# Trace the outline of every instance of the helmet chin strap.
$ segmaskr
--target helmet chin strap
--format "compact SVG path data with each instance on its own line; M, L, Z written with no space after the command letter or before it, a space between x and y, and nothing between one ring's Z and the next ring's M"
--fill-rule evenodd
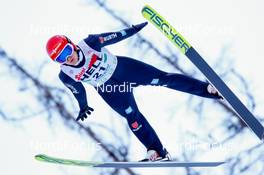
M80 49L77 45L75 52L76 51L78 59L77 63L75 64L78 65L82 60L80 58L80 53L79 55ZM79 52L78 53L78 51L79 51Z
M80 49L77 45L75 48L74 46L74 51L76 51L76 52L80 50Z

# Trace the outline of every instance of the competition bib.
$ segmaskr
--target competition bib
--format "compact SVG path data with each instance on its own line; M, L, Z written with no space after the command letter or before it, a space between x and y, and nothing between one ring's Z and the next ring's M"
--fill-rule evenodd
M85 62L83 66L78 68L73 67L65 65L61 65L61 70L76 81L80 81L88 83L96 87L101 85L107 81L112 75L117 65L117 57L112 54L105 48L101 48L101 52L99 52L93 49L82 40L78 45L80 48L84 56Z

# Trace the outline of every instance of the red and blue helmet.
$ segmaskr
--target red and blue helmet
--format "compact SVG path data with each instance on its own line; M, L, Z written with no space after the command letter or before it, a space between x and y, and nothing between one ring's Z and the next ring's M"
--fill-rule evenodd
M46 45L46 50L49 56L52 60L62 64L66 62L68 57L72 55L74 51L78 50L77 49L76 45L69 39L66 36L62 35L54 35L56 36L52 36L48 41Z

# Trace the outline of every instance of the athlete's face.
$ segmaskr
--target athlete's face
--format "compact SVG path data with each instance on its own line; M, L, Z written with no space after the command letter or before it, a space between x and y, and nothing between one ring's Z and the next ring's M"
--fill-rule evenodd
M67 59L67 60L66 64L71 65L76 65L78 61L79 60L78 55L76 51L74 51L74 52L71 57L70 55Z

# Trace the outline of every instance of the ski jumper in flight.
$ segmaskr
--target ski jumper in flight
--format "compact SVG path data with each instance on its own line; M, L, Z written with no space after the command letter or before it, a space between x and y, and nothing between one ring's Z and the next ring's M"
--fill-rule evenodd
M210 84L182 74L170 73L160 70L150 65L129 57L119 56L114 55L105 48L105 46L117 43L135 34L148 24L145 22L117 32L113 32L97 34L90 34L76 45L67 37L63 35L56 35L50 38L46 45L47 52L50 58L60 64L61 70L59 74L59 78L65 86L69 88L78 102L80 110L76 120L84 120L94 110L87 101L87 95L83 84L87 83L95 87L97 91L107 104L115 111L126 119L129 127L134 134L142 144L146 147L147 155L143 161L149 161L170 160L169 152L163 146L157 134L147 120L139 110L133 95L133 90L130 88L121 91L117 87L126 84L132 85L133 88L142 85L164 86L171 89L207 98L217 99L221 98L218 92Z

